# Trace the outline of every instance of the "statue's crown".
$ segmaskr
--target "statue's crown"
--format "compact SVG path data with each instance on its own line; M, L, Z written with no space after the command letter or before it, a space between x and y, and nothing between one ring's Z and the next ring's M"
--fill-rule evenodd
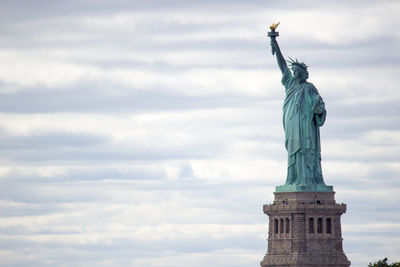
M299 62L297 59L297 57L294 61L293 59L289 57L289 60L286 61L289 62L292 67L294 66L299 67L304 70L307 71L308 66L303 62Z

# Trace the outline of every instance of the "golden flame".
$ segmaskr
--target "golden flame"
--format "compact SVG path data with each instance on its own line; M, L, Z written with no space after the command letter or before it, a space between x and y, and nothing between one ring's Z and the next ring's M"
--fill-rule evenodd
M269 27L272 31L276 31L275 30L278 26L280 23L280 22L276 23L274 23Z

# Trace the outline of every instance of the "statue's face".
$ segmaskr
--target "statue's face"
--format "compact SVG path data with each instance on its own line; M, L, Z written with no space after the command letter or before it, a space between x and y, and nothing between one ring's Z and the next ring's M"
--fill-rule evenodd
M295 67L292 67L293 75L295 79L300 81L303 82L305 81L302 75L302 70L301 70L297 67L293 66Z

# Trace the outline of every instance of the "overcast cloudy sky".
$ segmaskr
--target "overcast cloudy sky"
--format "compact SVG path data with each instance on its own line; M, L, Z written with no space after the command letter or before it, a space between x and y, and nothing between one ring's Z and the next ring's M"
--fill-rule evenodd
M327 120L321 131L324 180L336 190L336 201L348 203L348 210L342 219L345 252L355 267L365 267L370 262L385 257L400 262L400 36L400 1L189 1L130 1L126 0L12 1L1 0L0 8L0 266L17 266L251 267L258 266L266 251L267 217L262 211L262 205L273 200L274 186L285 183L286 157L282 119L283 88L280 83L280 72L270 51L266 26L281 20L279 42L285 56L296 57L310 65L310 78L325 100L328 113Z

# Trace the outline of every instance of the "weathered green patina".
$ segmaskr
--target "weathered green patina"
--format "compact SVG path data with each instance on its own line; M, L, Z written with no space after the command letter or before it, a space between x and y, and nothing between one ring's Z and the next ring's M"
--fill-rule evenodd
M271 39L272 54L276 55L278 65L283 75L281 82L285 88L286 96L283 106L283 123L285 134L285 146L288 153L288 161L287 176L285 185L277 186L275 192L295 192L302 191L333 192L333 187L325 184L323 179L321 165L321 158L320 135L319 128L324 124L326 116L325 104L317 90L312 83L307 82L308 76L307 65L292 59L289 62L292 70L290 70L281 52L278 44L275 38L280 35L275 31L277 25L271 28L272 31L267 34Z

